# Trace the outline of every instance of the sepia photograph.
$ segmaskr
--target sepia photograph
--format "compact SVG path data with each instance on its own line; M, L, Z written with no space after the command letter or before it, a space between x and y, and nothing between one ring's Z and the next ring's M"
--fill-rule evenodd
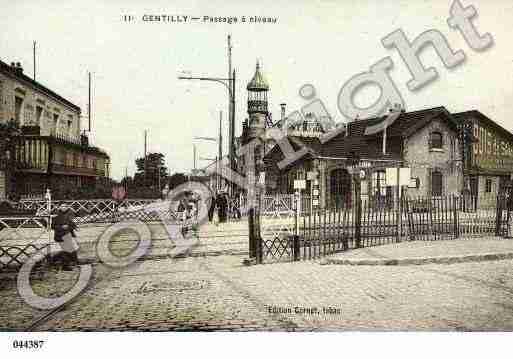
M144 347L173 345L173 355L213 355L218 348L238 356L316 355L315 347L337 346L317 355L331 355L338 345L347 348L344 354L380 355L389 347L419 351L418 346L442 345L445 355L469 349L469 356L501 353L471 348L482 339L508 341L513 327L513 107L513 46L511 41L513 2L501 0L224 1L52 0L3 0L0 39L0 338L7 356L38 353L59 358L75 351L128 356L149 354Z

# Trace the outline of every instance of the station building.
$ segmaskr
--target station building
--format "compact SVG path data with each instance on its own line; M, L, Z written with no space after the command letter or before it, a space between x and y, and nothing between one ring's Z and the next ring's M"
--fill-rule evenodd
M410 168L410 176L402 192L413 197L457 195L463 194L493 199L511 185L513 170L513 134L477 110L455 113L450 113L444 106L407 112L396 107L383 116L367 119L357 119L348 123L329 128L313 115L291 120L284 116L276 123L270 122L267 103L269 86L258 65L254 77L248 84L248 119L244 122L241 143L244 144L261 135L266 128L276 127L286 131L289 142L295 151L302 151L302 155L282 169L277 164L285 158L281 148L272 141L265 142L256 152L257 171L265 171L265 190L267 194L294 193L294 180L306 180L306 194L317 195L320 206L330 206L339 203L349 203L354 199L355 181L359 182L361 198L375 199L392 197L395 190L387 179L387 168ZM239 170L244 172L245 166L241 158ZM355 159L359 159L358 166L354 166Z

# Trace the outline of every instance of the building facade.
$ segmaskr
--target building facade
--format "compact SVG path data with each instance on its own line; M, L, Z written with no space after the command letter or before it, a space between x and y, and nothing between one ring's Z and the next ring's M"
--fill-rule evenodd
M355 169L357 171L361 197L371 199L392 198L395 190L387 179L387 168L410 168L409 184L403 188L403 193L413 197L469 194L473 196L488 196L492 199L511 185L513 170L512 152L513 148L513 135L476 110L453 115L443 107L409 112L400 111L395 115L392 123L384 124L390 116L351 122L335 130L327 141L322 141L324 133L320 130L307 136L294 135L295 129L289 130L289 139L296 150L307 148L305 155L286 168L280 170L276 164L285 158L278 145L265 155L266 187L268 193L292 193L294 179L307 180L307 195L316 177L318 184L319 206L325 206L351 202L355 192ZM355 159L359 159L358 166L354 166ZM315 174L309 179L309 172Z
M4 168L0 177L0 199L10 195L23 196L41 196L49 187L55 194L70 186L93 188L98 182L109 178L110 159L106 152L96 147L91 146L85 133L81 133L81 108L25 75L19 63L9 65L0 61L0 123L15 122L23 134L17 138L17 143L13 154L15 166L10 169Z
M349 123L334 125L332 121L317 118L313 113L298 117L297 110L290 119L285 116L285 105L281 104L281 119L273 124L268 111L268 96L269 86L257 62L255 73L247 85L248 97L247 108L248 118L244 121L242 135L238 140L239 148L260 137L260 145L255 147L254 166L257 178L265 178L265 191L269 194L282 193L294 193L294 180L306 180L306 194L314 197L320 207L352 203L356 192L362 199L379 200L393 199L398 186L391 186L392 169L409 168L409 175L401 189L403 194L413 197L459 195L463 194L475 197L488 197L493 201L498 194L511 187L513 171L513 135L477 110L451 114L444 106L408 112L396 107L384 116L368 119L357 119ZM289 143L295 152L294 159L284 169L277 165L287 157L274 140L262 135L266 130L273 127L285 132ZM247 175L251 165L243 155L237 159L239 173ZM265 175L259 176L262 171Z

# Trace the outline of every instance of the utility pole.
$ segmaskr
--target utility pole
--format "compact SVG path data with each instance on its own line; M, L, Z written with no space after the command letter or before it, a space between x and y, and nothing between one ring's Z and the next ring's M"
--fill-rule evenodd
M235 82L236 74L234 68L232 75L232 82L231 80L232 88L232 95L231 102L232 100L231 112L232 110L230 123L231 129L231 137L229 140L230 149L231 153L230 158L230 169L235 171L235 115ZM230 188L230 195L233 195L233 182Z
M218 151L218 158L217 162L218 170L217 178L218 176L217 185L217 190L220 191L221 189L221 185L222 175L221 170L222 172L222 166L221 162L223 157L222 156L222 109L220 112L219 126L219 130Z
M196 171L196 146L197 145L193 144L193 167L195 173Z
M158 193L160 193L161 189L161 174L160 176L161 169L160 160L157 167L158 167Z
M233 158L232 141L233 136L234 136L233 132L232 121L233 121L232 116L232 111L234 92L234 86L232 81L229 81L228 86L229 84L231 95L229 99L228 114L228 137L229 145L228 152L230 168L233 170L231 166ZM232 79L232 52L231 35L228 35L227 39L228 61L228 79ZM231 196L231 190L230 193Z
M125 191L127 194L128 190L128 168L129 167L125 166Z
M36 41L34 41L33 44L33 78L35 82L36 80Z
M147 180L147 130L145 130L144 133L144 186L146 186Z
M91 105L91 72L88 72L88 131L91 132L91 116L92 112Z

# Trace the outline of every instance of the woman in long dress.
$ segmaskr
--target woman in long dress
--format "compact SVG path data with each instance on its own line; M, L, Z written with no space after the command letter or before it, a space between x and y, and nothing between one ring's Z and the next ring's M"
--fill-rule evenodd
M76 224L72 221L72 217L70 213L68 213L68 207L62 204L59 208L57 216L53 219L52 226L54 230L54 239L60 246L62 250L61 256L62 258L62 269L66 271L72 270L71 265L78 265L78 244L74 238L75 236Z

